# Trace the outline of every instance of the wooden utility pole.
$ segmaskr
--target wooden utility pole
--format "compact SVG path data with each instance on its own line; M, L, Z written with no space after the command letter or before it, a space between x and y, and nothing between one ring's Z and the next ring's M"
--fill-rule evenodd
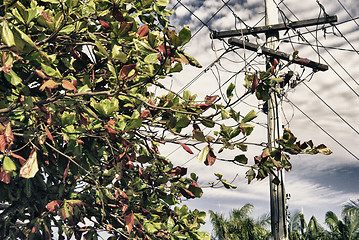
M211 32L211 39L220 39L228 37L241 36L252 34L257 36L258 33L266 33L266 43L265 47L257 44L251 43L244 39L230 38L228 41L229 44L253 51L257 51L261 49L262 54L266 55L267 70L272 67L274 59L287 61L291 63L311 68L315 71L324 71L328 70L328 66L311 60L306 58L300 58L291 54L278 51L278 47L279 30L288 30L303 27L336 22L337 16L326 16L323 18L312 19L280 24L278 22L278 17L277 0L265 0L265 26L236 30L217 32ZM282 170L278 171L273 171L270 175L270 197L271 219L271 240L288 240L286 197L284 183L284 173ZM277 95L279 86L273 86L269 93L271 98L267 101L268 107L268 114L267 118L268 126L268 147L271 152L276 146L276 139L282 132L280 128L282 124L279 121L277 101ZM277 176L280 182L277 186L273 181Z
M280 181L278 185L274 184L273 181L275 177L273 173L270 176L270 198L271 220L271 239L276 240L288 239L286 212L286 204L284 182L283 173L281 169L275 173ZM270 151L274 150L275 146L276 133L281 132L278 128L281 124L279 121L277 99L277 91L270 90L270 98L268 101L268 113L267 117L268 131L268 147ZM278 17L277 0L265 0L265 25L269 26L278 24ZM277 50L279 34L280 33L276 30L266 32L266 48ZM273 58L267 56L267 69L273 65ZM278 88L278 86L274 86L274 88Z

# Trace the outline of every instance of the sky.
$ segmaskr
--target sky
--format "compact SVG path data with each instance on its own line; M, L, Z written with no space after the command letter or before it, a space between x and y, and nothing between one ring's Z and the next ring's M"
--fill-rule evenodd
M280 31L280 38L291 41L280 41L279 47L282 52L292 53L298 49L300 57L307 58L330 66L329 71L312 73L311 69L293 65L283 71L291 70L300 76L300 83L294 89L287 89L285 95L291 102L284 99L280 108L283 124L291 129L298 138L303 141L312 139L315 144L325 143L333 152L330 156L318 155L311 156L303 155L291 156L292 171L285 174L285 185L287 193L292 197L288 200L289 211L302 210L308 221L313 214L323 226L325 213L330 210L340 216L341 207L346 201L359 199L359 160L359 140L358 136L359 126L359 69L358 65L359 33L359 18L355 21L346 21L359 16L359 0L284 0L278 5L282 13L278 15L280 23L287 19L292 21L323 17L324 11L329 15L337 15L339 24L337 28L331 27L324 31L321 26L304 28L299 30L304 38L299 38L294 31ZM196 69L187 65L183 71L166 80L172 90L181 92L185 89L198 94L198 99L202 99L207 95L220 95L219 86L225 91L229 83L236 84L236 93L240 96L243 92L244 74L239 74L234 77L234 73L242 69L253 70L263 70L265 58L247 50L237 49L227 54L216 64L212 64L227 46L226 41L214 40L210 39L210 30L221 31L264 25L264 0L199 0L195 1L187 0L170 0L170 6L176 10L170 22L180 30L182 25L188 25L192 31L193 39L185 47L185 51L196 58L202 65L203 69ZM269 212L269 183L267 179L260 182L254 181L248 185L245 176L246 168L218 161L209 168L179 147L172 148L167 146L161 149L163 155L168 156L175 164L187 167L189 172L198 173L200 185L204 186L204 193L202 198L183 202L190 207L205 211L211 210L228 216L231 209L239 208L249 202L255 206L253 216L258 217ZM252 95L235 108L243 114L253 109L260 114L255 121L255 130L248 142L267 142L266 117L260 110L260 103ZM208 183L215 180L213 173L222 173L224 178L236 185L237 189L231 190L220 188L207 188ZM262 148L250 147L247 155L250 160L261 152ZM247 37L250 42L264 44L265 36L261 33L258 38L251 36ZM232 159L239 152L231 152L217 155L223 158ZM204 230L211 231L210 223L205 225ZM204 129L204 133L210 133L210 129ZM322 4L324 10L319 7L318 2ZM313 30L312 35L307 31ZM303 112L312 119L306 117Z

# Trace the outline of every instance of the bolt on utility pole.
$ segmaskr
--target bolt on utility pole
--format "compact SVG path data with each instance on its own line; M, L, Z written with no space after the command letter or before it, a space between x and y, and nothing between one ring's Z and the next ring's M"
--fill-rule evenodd
M280 171L276 171L276 174L280 181L280 182L277 186L273 181L275 177L274 174L270 174L270 198L271 220L271 239L278 240L288 239L288 234L287 227L285 193L283 173L281 169ZM282 125L279 122L278 109L276 93L278 92L271 90L270 94L270 98L268 101L268 113L267 117L268 129L268 147L271 152L275 146L275 135L281 130L276 128ZM265 25L268 26L278 24L278 17L277 0L265 0ZM266 32L266 48L277 50L279 32L275 30ZM267 57L266 61L268 69L273 65L273 58Z

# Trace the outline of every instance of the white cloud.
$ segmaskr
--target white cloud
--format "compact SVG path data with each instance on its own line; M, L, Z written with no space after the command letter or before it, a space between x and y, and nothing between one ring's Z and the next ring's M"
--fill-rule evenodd
M341 191L335 185L330 186L328 182L342 181L336 169L356 167L359 162L355 159L329 137L299 111L288 104L284 104L284 111L289 120L293 114L293 119L290 123L290 127L300 140L313 140L315 144L325 143L335 152L330 156L317 155L313 156L292 156L293 171L287 174L286 186L292 197L289 201L290 210L303 208L305 214L308 218L313 214L322 221L326 211L333 210L339 215L342 202L357 198L358 191L347 191L345 186ZM215 179L213 173L220 171L229 182L238 172L238 177L234 182L239 188L235 190L217 189L206 189L202 199L185 202L192 206L227 213L230 209L240 207L248 202L254 204L256 217L269 211L269 195L268 180L248 185L244 177L246 169L217 161L213 167L206 167L195 159L185 165L189 172L196 172L200 177L200 183L204 185ZM340 76L358 93L359 87L341 67L328 54L324 49L320 48L320 53L328 63L339 75L332 70L315 74L311 81L307 83L317 94L355 128L359 130L358 119L359 105L357 96L341 81ZM341 120L303 85L299 85L288 93L288 98L326 130L337 140L358 156L358 135ZM211 48L212 41L209 37L209 31L205 26L186 47L187 52L199 60L205 68L223 52L220 40L214 40L217 54ZM264 5L263 0L250 0L231 3L231 7L240 18L250 25L255 24L263 15ZM315 0L303 0L299 3L295 0L284 1L299 19L317 18L320 10ZM358 56L356 52L341 51L327 48L328 50L354 79L358 82L359 70L357 63ZM199 100L216 90L219 85L210 68L187 89L200 94ZM223 3L215 0L196 2L185 0L181 0L205 23ZM234 29L235 19L232 12L225 6L208 25L216 31ZM187 66L183 72L173 77L173 90L180 89L190 81L196 78L204 69L197 69ZM352 49L344 39L328 33L333 29L329 28L325 39L322 31L317 32L320 42L325 46ZM336 0L321 0L328 14L337 14L340 22L349 19L348 15ZM358 27L353 21L339 26L340 29L355 47L359 49ZM237 71L245 66L238 54L230 54L227 60L222 58L221 63L223 67L232 71ZM176 17L182 16L186 19L180 19L181 23L189 25L194 33L203 25L194 17L189 18L184 9L180 7L180 11ZM317 48L313 50L310 46L293 44L299 50L300 56L318 61ZM179 166L193 157L180 149L170 156ZM359 12L359 1L340 0L355 18ZM257 125L252 141L266 141L266 130ZM289 43L283 43L279 46L282 51L290 53L294 51ZM248 154L251 161L253 156L260 152L262 148L251 148ZM236 79L232 79L240 89L243 83L243 75L239 75ZM232 74L220 72L221 83L229 79ZM307 34L303 35L312 44L316 44L315 35ZM251 108L241 103L236 109L244 113ZM283 5L279 5L291 20L296 20ZM246 102L257 107L258 102L251 96ZM301 74L303 69L293 65L289 67ZM223 155L228 158L232 158L238 153L233 152ZM254 68L263 68L263 58L260 56L261 65L255 65ZM307 43L294 36L292 40L298 42ZM260 121L265 124L265 116L261 115ZM243 57L243 49L235 51ZM306 69L304 76L308 75L312 70ZM329 173L331 177L326 184L325 179ZM299 29L304 34L306 29ZM247 58L251 52L246 51ZM266 38L261 34L262 41ZM250 37L251 42L256 40Z

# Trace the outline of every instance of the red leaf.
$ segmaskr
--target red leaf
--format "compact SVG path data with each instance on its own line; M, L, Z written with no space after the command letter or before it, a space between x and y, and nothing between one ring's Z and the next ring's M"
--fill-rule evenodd
M273 67L276 68L276 67L279 63L278 59L276 58L274 58L273 61Z
M68 174L70 163L70 162L69 160L66 168L64 171L63 177L63 181L62 181L64 185Z
M40 70L36 69L35 72L40 78L45 79L49 79L49 77L42 71L44 70Z
M84 113L81 113L80 116L80 121L82 125L83 123L83 125L87 126L92 122L89 121Z
M147 110L143 110L140 116L142 119L146 119L147 117L150 113L150 111L146 109Z
M179 141L177 141L183 148L184 150L191 154L193 154L192 150L186 145L183 143Z
M60 208L60 204L63 202L59 200L55 200L53 201L52 201L46 205L46 209L50 212L54 213Z
M62 82L62 87L65 89L74 91L76 94L76 88L70 81L64 80Z
M187 174L187 168L177 166L177 167L174 168L168 171L168 173L174 176L178 175L182 176L186 174Z
M11 177L11 173L10 172L8 173L2 170L4 169L1 167L0 176L0 181L5 182L3 183L9 184L10 182Z
M99 19L100 24L105 28L108 29L112 28L111 27L108 22L108 21L101 19Z
M41 13L44 18L49 22L51 23L51 20L45 11L41 11L43 12Z
M84 141L80 139L77 139L77 143L81 145L85 144L84 143Z
M134 79L137 75L137 73L136 64L127 64L129 65L124 65L121 70L120 74L120 78L123 80L130 81ZM136 70L135 71L132 75L128 76L129 74L132 70Z
M80 60L81 60L81 58L77 51L75 50L70 46L69 49L71 54L75 59Z
M127 200L129 199L126 193L123 191L119 189L116 189L115 194L115 196L116 200L120 200L120 198L126 199Z
M16 154L11 151L10 154L11 156L17 158L22 166L23 165L24 165L26 161L26 159L25 159L21 156Z
M257 75L254 75L254 78L252 83L251 92L253 94L258 86L259 85L259 81L258 80Z
M109 134L116 134L119 132L115 130L108 125L105 125L104 128Z
M142 26L138 29L137 33L139 36L139 38L146 36L149 32L149 28L147 24L146 24Z
M47 121L46 119L46 123L50 126L52 126L53 123L52 118L52 113L50 112L49 111L47 115L48 115Z
M126 228L129 234L130 234L133 228L134 224L134 217L133 213L129 214L125 217L125 220Z
M60 85L62 84L56 82L52 80L49 80L44 83L42 85L39 89L40 91L44 91L46 87L47 88L52 89L56 88Z
M166 47L163 45L159 45L158 48L160 52L161 52L166 56L171 56L171 52L172 54L170 47L166 46Z
M114 6L112 13L113 16L117 21L122 22L126 19L124 17L120 10L118 8Z
M3 52L2 59L2 68L5 73L9 73L12 68L13 64L11 63L10 65L6 65L7 56L7 52Z
M210 149L206 159L204 163L208 166L208 165L211 166L215 163L216 157L212 150Z
M11 124L10 122L6 125L4 135L6 143L10 145L13 143L14 137L13 133L11 129Z
M200 189L199 185L194 181L191 183L191 187L192 186L195 188L199 188Z
M0 151L3 153L5 153L7 143L6 145L6 143L4 135L0 135Z
M207 95L205 98L205 103L211 105L218 97L218 95L210 96Z
M25 178L32 178L35 176L39 169L38 166L37 157L37 153L35 149L33 149L30 154L29 158L28 159L25 163L20 169L20 173L19 176Z
M47 127L45 125L45 130L48 138L53 142L54 142L54 140L51 133Z
M127 211L128 207L128 205L123 205L121 209L122 213L125 213Z
M182 187L180 188L179 189L182 195L188 199L192 198L196 198L196 197L192 192L185 188Z

